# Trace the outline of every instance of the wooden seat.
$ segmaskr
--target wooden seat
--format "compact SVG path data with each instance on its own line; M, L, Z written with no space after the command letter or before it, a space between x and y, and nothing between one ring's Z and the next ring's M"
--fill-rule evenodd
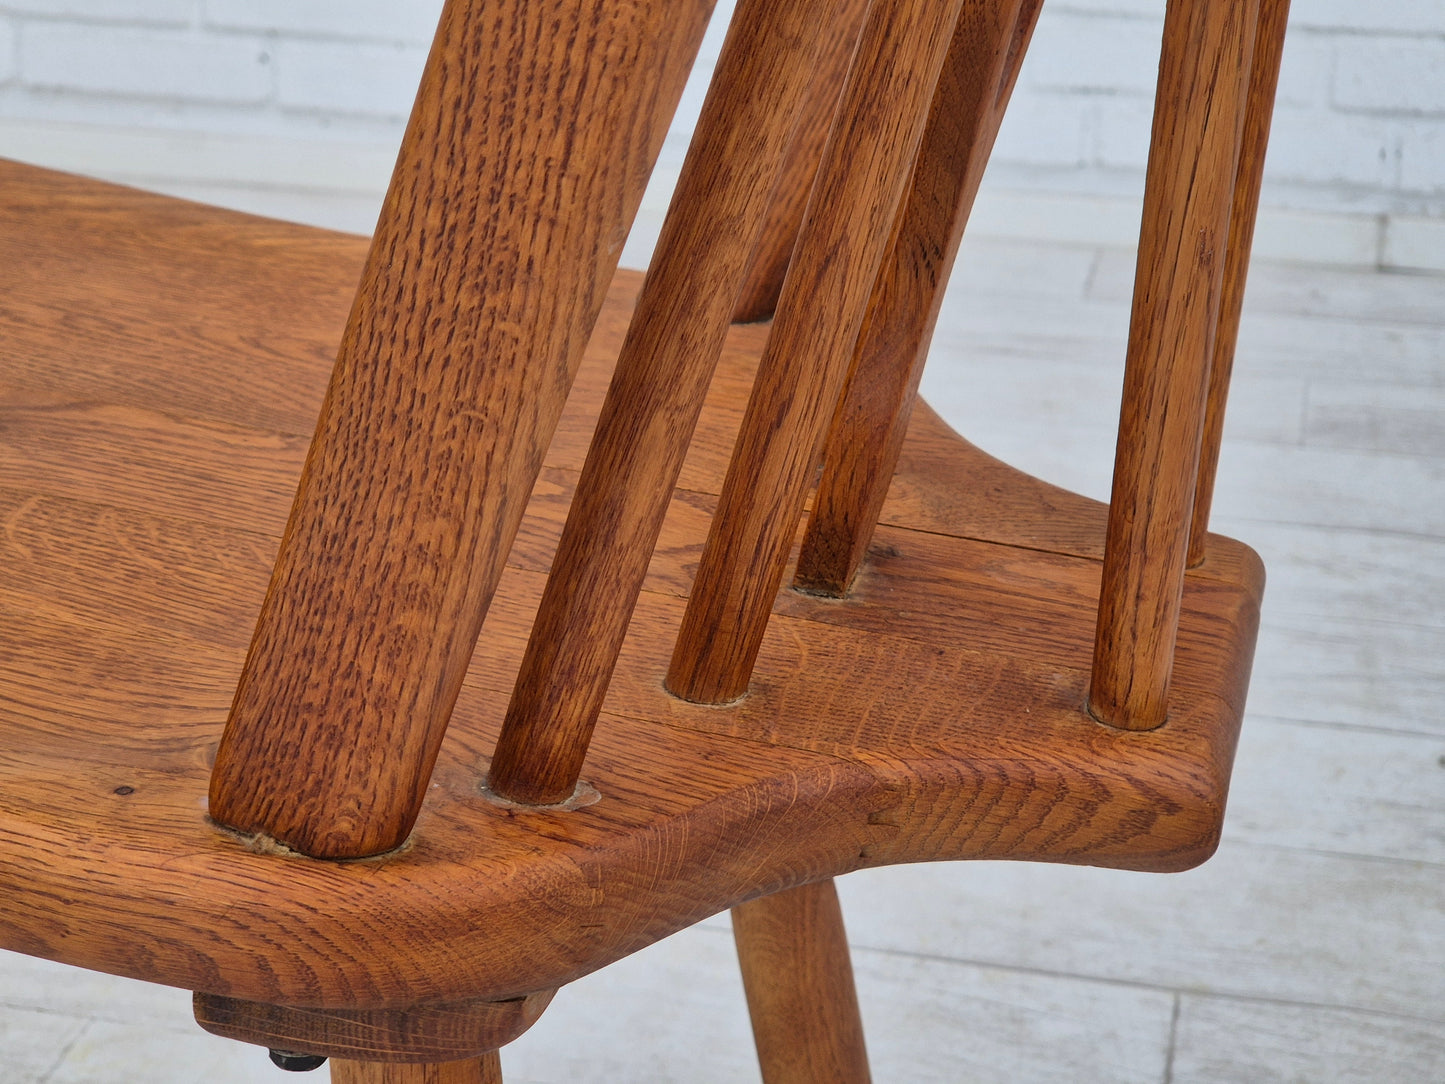
M854 2L823 36L803 4L742 3L651 276L611 270L707 13L701 1L601 29L608 6L453 2L448 7L375 243L181 202L15 164L0 164L0 478L6 569L0 601L0 946L192 990L203 1027L272 1048L338 1058L336 1080L496 1079L495 1050L535 1021L557 988L716 912L738 906L736 927L767 1080L866 1077L830 878L857 868L912 861L1005 857L1163 871L1197 865L1217 843L1252 654L1264 573L1251 550L1202 529L1223 392L1201 381L1227 372L1283 22L1281 3L1224 17L1172 2L1162 79L1211 88L1208 109L1182 104L1157 123L1121 450L1166 444L1107 507L1019 473L967 443L912 397L937 301L1038 4ZM726 326L738 304L771 309L762 224L791 189L815 194L773 322ZM1197 405L1181 439L1160 420L1153 384L1193 382ZM613 80L600 59L579 89L561 56L582 64L627 49L651 80ZM513 67L489 84L479 25L514 39ZM697 254L724 208L760 223ZM656 380L686 362L699 394L695 432L685 418L688 379ZM1216 174L1209 196L1175 182L1199 160ZM838 90L863 27L827 152L820 145ZM880 98L896 107L891 135L869 128ZM839 257L838 225L874 225ZM937 102L974 102L961 126ZM939 241L920 271L914 237ZM1203 512L1193 497L1204 433ZM766 110L735 88L764 84ZM752 163L746 184L716 164ZM1164 624L1134 605L1158 596ZM1207 220L1218 254L1190 233ZM830 357L799 365L799 343ZM1170 462L1190 480L1170 492Z

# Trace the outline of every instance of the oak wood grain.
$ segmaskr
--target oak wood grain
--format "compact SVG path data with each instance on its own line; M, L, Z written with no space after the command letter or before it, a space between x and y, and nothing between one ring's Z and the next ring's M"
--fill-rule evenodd
M335 1059L330 1062L331 1084L502 1084L500 1057L496 1050L477 1057L463 1060L426 1064L404 1064Z
M1188 564L1197 565L1205 559L1204 546L1222 442L1225 412L1236 347L1265 160L1282 57L1290 0L1258 0L1258 20L1254 41L1243 123L1244 127L1236 176L1210 372L1199 468L1192 513Z
M822 471L797 565L795 584L803 589L829 595L844 594L862 561L894 472L951 267L1040 6L1021 7L1017 0L980 0L963 4L934 98L894 238L875 281L842 396L828 432Z
M784 145L806 93L821 32L816 10L808 0L745 0L736 11L606 397L573 500L491 768L491 787L506 798L540 804L560 803L572 795L623 638L725 338L737 293L781 164Z
M832 879L741 903L732 909L732 925L764 1084L811 1084L818 1081L865 1084L871 1079L842 913Z
M743 696L783 571L827 424L832 415L925 124L928 109L963 0L914 6L900 0L873 0L809 205L809 210L751 395L668 673L667 686L677 695L696 702L724 703Z
M834 9L822 22L823 39L815 61L807 97L790 134L783 169L772 188L765 219L748 262L746 276L736 302L733 319L741 324L768 320L774 312L802 222L868 6L868 0L834 0Z
M886 862L999 857L1161 870L1184 868L1206 858L1218 836L1263 582L1247 548L1211 534L1209 561L1186 574L1174 687L1181 692L1166 726L1143 734L1102 727L1083 713L1104 521L1103 506L1021 475L952 435L923 405L915 410L875 549L849 600L816 599L784 588L761 648L750 697L728 708L691 704L667 694L662 681L767 329L741 326L729 333L597 726L583 778L600 800L568 810L521 809L489 800L481 785L640 276L621 273L612 287L467 672L417 825L405 847L371 860L320 861L217 826L204 814L208 775L305 449L233 455L275 437L272 408L181 393L149 409L145 397L170 382L244 372L262 386L293 387L296 411L319 408L328 377L323 348L345 324L346 289L318 287L288 309L273 285L292 273L355 282L365 244L217 211L0 162L0 224L0 273L7 277L0 322L24 324L66 290L65 259L82 266L106 310L135 321L126 334L49 344L54 387L38 387L23 349L0 350L0 562L0 947L215 995L302 1009L381 1010L515 997L568 982L737 902ZM231 329L137 353L184 291L189 283L193 321L224 320ZM52 215L85 239L43 276L24 274ZM187 222L205 242L181 251L165 225ZM142 276L148 230L159 257ZM214 312L211 282L235 303Z
M285 1007L201 993L193 996L193 1012L198 1025L212 1034L260 1046L357 1061L404 1063L456 1062L501 1048L523 1034L541 1015L557 991L549 990L505 1001L472 1001L412 1006L405 1009L346 1010Z
M477 635L645 184L705 25L710 0L619 8L602 0L576 5L493 0L447 0L419 91L215 764L209 800L214 819L320 857L353 857L386 851L402 843L414 822Z
M1167 6L1132 311L1089 704L1094 717L1112 726L1142 730L1162 725L1170 711L1169 691L1209 377L1256 24L1257 0L1232 5L1172 0Z

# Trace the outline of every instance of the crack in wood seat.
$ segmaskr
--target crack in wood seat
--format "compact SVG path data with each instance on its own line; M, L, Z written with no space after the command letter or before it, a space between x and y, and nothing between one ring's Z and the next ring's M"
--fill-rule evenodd
M474 656L416 830L398 852L348 863L305 858L220 829L206 819L206 781L367 244L363 239L262 220L7 163L0 177L0 497L4 570L0 613L0 946L83 966L242 999L303 1006L402 1007L464 999L505 999L562 984L746 898L871 865L960 858L1020 858L1155 870L1183 869L1205 859L1216 844L1253 646L1263 571L1247 547L1210 535L1207 562L1187 574L1176 671L1177 706L1163 728L1138 733L1097 725L1085 712L1106 508L1016 472L962 441L926 409L917 410L868 563L846 600L780 591L748 697L730 707L691 705L664 692L663 674L766 328L734 328L678 486L583 775L599 799L574 810L523 809L488 800L481 786L561 522L641 276L617 274Z

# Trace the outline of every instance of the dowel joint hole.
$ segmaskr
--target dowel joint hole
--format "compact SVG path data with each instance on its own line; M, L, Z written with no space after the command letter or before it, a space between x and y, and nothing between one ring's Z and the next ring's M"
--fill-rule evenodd
M598 790L585 780L579 780L570 797L559 803L530 803L507 798L490 788L489 779L484 779L479 788L479 792L484 799L493 804L508 809L526 811L574 811L594 805L600 802L602 796Z
M224 824L205 814L205 820L221 834L228 837L253 854L332 863L348 863L369 862L394 858L411 850L414 842L410 836L395 847L373 854L346 856L309 855L262 831L247 831Z
M1096 712L1091 702L1086 700L1082 706L1083 712L1094 722L1114 732L1127 734L1132 733L1142 734L1156 731L1168 724L1168 714L1159 722L1153 725L1140 727L1120 725L1109 721Z

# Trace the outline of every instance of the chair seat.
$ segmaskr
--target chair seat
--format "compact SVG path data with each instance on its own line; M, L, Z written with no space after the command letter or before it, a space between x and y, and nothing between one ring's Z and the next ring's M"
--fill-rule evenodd
M206 820L207 780L368 243L364 239L250 217L6 163L0 171L0 500L4 528L0 615L0 946L112 973L277 1005L381 1007L520 995L574 979L748 897L868 866L923 859L1021 858L1151 870L1184 869L1208 857L1217 841L1253 646L1264 573L1248 547L1211 535L1204 564L1187 575L1169 722L1142 734L1096 725L1085 712L1106 508L1015 471L966 443L920 405L866 567L846 600L781 591L748 697L724 708L675 700L661 682L767 327L734 328L670 511L583 773L597 800L571 809L521 809L490 799L482 784L559 530L641 275L618 273L478 645L417 826L406 846L374 860L316 861L221 829Z

